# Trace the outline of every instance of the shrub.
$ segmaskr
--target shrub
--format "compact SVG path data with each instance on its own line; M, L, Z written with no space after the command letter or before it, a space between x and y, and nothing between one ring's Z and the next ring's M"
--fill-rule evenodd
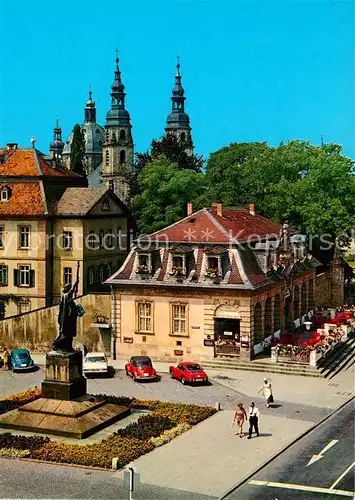
M30 450L20 450L13 448L0 448L0 457L20 458L28 457L31 453Z
M107 468L111 468L112 464L112 459L118 457L118 466L121 468L142 455L151 451L154 447L152 443L132 438L126 438L115 436L107 439L97 444L82 446L56 442L48 442L42 447L31 454L31 457L47 461L55 462Z
M191 427L188 423L183 423L163 432L160 436L156 437L152 437L149 441L156 447L160 446L167 443L176 437L182 434L191 428Z
M89 397L98 402L103 401L107 401L107 403L111 404L115 404L121 406L131 407L133 402L134 402L134 398L131 398L123 396L106 395L102 394L93 394L95 395L90 394Z
M3 400L0 400L0 414L16 409L21 406L26 404L39 398L42 396L41 390L37 388L33 388L21 393L16 393L10 396Z
M164 417L168 418L173 421L176 425L182 423L187 423L190 425L195 425L200 422L211 416L216 412L215 408L210 407L206 406L200 406L188 404L164 403L160 403L155 411L155 415Z
M142 440L146 440L152 437L159 436L163 432L174 427L174 423L168 418L159 416L151 415L146 415L138 418L137 422L131 423L125 428L118 430L115 434L122 437L133 437Z
M0 435L0 448L4 448L11 449L11 448L19 450L34 450L39 448L49 441L49 437L37 436L31 436L13 435L10 433L4 433Z

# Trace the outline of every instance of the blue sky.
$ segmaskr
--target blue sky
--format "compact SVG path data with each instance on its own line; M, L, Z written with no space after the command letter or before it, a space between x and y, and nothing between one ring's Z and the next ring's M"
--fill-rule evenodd
M232 142L267 141L272 145L295 138L306 139L318 144L322 134L326 142L334 141L342 144L347 155L354 156L354 80L353 69L354 55L353 0L278 0L142 0L1 0L1 73L0 144L18 141L21 147L29 146L31 133L35 134L38 148L47 152L57 114L66 139L74 124L83 120L83 109L90 83L97 106L98 120L103 125L110 102L109 92L113 77L115 47L120 48L120 65L127 94L126 105L131 115L136 152L146 150L152 139L162 135L169 106L177 53L181 55L181 68L196 151L207 157L209 153Z

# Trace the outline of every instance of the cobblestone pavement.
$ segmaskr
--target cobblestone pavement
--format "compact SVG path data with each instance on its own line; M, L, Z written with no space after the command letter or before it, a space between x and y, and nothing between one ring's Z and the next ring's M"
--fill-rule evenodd
M241 401L247 406L252 398L258 406L264 406L264 399L258 396L245 395L234 388L233 379L224 378L220 380L212 377L210 385L194 386L183 386L180 382L171 379L168 374L161 374L161 380L157 382L150 382L142 383L134 382L126 376L123 370L119 370L113 378L88 378L88 393L118 395L148 399L157 399L167 401L174 401L215 406L216 401L220 403L222 409L232 410L236 408L237 403ZM45 374L40 367L38 371L24 373L0 372L0 397L25 390L30 387L40 386ZM275 407L271 411L276 412L277 416L306 421L317 421L331 412L331 408L313 406L309 404L302 404L289 402L275 401ZM305 383L305 379L302 377L301 383ZM226 386L229 381L230 387Z

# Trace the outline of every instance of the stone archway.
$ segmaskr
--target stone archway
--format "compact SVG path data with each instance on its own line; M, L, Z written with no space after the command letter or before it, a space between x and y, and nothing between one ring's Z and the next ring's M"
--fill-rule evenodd
M260 303L255 304L254 313L254 345L258 344L262 342L264 337L263 335L262 320L262 308Z
M264 338L269 336L273 333L272 328L272 305L271 298L269 298L265 301L264 320Z
M274 331L277 331L281 326L281 316L280 312L281 306L281 301L280 294L277 294L274 299Z

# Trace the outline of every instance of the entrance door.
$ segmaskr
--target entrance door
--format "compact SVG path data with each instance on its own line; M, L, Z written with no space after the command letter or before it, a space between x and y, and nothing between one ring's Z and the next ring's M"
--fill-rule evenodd
M240 352L240 319L219 318L215 318L214 322L215 352L215 356L239 356Z

